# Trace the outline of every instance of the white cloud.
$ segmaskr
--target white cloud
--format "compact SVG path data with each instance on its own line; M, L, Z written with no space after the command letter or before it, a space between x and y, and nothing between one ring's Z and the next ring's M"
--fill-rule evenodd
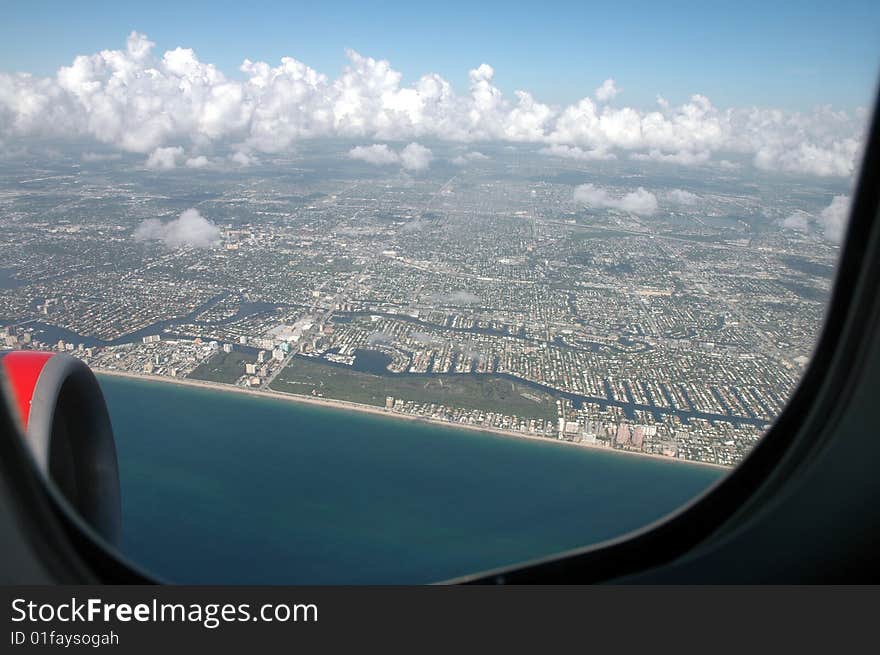
M782 224L783 228L797 231L806 232L809 230L810 220L809 214L802 212L794 212L783 220Z
M364 161L371 164L378 165L385 165L398 164L400 160L399 154L392 150L386 144L375 144L368 146L357 146L349 151L348 156L352 159Z
M604 81L595 91L595 97L601 102L607 102L613 99L620 91L616 86L615 79L609 78Z
M854 117L827 107L822 107L807 115L770 109L755 109L733 112L731 122L732 136L729 142L729 148L753 155L753 165L760 169L821 176L849 177L854 173L861 156L862 146L862 134L867 121L858 110Z
M576 146L569 146L561 144L556 144L543 148L539 152L542 154L564 158L586 161L616 159L616 156L606 150L586 150Z
M840 243L843 238L849 218L850 198L848 195L836 195L832 200L828 207L822 210L819 216L819 222L823 228L824 236L829 240L836 243Z
M243 151L237 151L229 157L229 160L241 167L247 167L256 164L257 162L256 158Z
M182 147L171 147L157 148L150 154L145 162L145 166L149 169L166 170L172 169L176 167L178 162L184 155L184 151Z
M412 171L419 171L427 169L433 159L432 151L428 148L414 142L406 146L400 153L400 160L404 169Z
M416 171L427 169L433 159L432 150L414 142L409 144L399 152L394 151L385 144L374 144L370 146L359 146L351 149L348 154L350 158L363 161L375 165L387 165L400 164L405 170Z
M50 78L0 72L0 140L10 152L18 146L14 141L46 137L93 140L122 150L144 154L160 169L180 165L185 156L167 153L168 147L198 152L209 144L232 145L245 157L290 150L298 139L329 137L407 142L434 139L467 142L492 141L538 143L555 155L587 160L619 152L660 162L699 165L730 152L762 169L821 176L850 177L858 164L868 112L845 113L822 107L808 114L756 108L719 109L699 93L677 107L660 98L652 110L607 105L619 92L613 79L606 80L594 94L564 107L545 104L523 89L507 97L495 84L495 70L485 63L470 71L467 92L457 93L443 77L429 72L408 85L390 63L347 50L348 63L335 80L288 56L275 65L245 59L240 68L242 79L231 78L184 47L158 54L149 38L133 31L123 48L79 56ZM431 161L424 152L411 148L405 160L412 171Z
M631 155L630 159L642 161L654 161L688 166L704 164L709 161L711 156L708 151L696 152L692 152L684 150L673 153L665 153L655 149L651 149L648 153L638 153Z
M759 168L767 170L779 170L795 173L807 173L819 176L836 176L845 177L853 174L861 151L861 144L857 139L849 138L841 141L834 141L826 147L819 146L811 142L803 142L786 149L776 144L763 145L755 154L754 163Z
M664 195L665 200L675 204L686 205L692 205L697 203L701 199L697 194L680 189L673 189L666 192Z
M458 166L464 166L470 163L478 161L485 161L489 159L488 156L478 151L471 151L455 157L450 162Z
M187 159L185 166L189 168L203 168L208 167L210 163L207 157L202 155L203 156L199 156Z
M575 188L573 196L574 200L592 208L609 208L640 215L649 216L656 212L658 205L657 199L655 195L641 187L632 192L627 193L619 197L613 195L606 189L590 184L584 184Z
M134 233L134 238L139 241L160 241L169 248L178 248L186 246L190 246L203 248L212 246L220 240L220 230L214 224L205 218L195 208L190 208L181 213L180 217L164 223L158 219L146 219L139 224Z

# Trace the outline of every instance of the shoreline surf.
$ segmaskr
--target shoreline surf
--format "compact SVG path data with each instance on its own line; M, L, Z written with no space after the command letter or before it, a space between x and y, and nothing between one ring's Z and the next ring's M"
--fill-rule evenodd
M276 391L269 389L247 389L223 383L185 378L178 378L102 368L94 368L95 374L150 382L174 384L222 392L231 392L254 397L260 397L312 405L330 409L355 411L382 417L406 420L449 429L463 429L497 436L518 438L547 444L578 448L584 450L621 455L637 456L654 460L701 466L730 471L731 467L709 462L703 462L656 454L616 449L595 444L578 443L552 438L483 426L439 420L428 417L410 415L391 411L381 408L348 401L307 396Z

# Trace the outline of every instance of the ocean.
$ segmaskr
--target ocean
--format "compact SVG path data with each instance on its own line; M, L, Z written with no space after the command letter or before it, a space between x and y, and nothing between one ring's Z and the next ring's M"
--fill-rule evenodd
M724 474L722 469L521 439L274 399L142 380L99 376L109 408L117 442L123 506L123 552L133 561L164 580L181 583L372 584L427 583L547 555L614 537L656 520L699 494Z

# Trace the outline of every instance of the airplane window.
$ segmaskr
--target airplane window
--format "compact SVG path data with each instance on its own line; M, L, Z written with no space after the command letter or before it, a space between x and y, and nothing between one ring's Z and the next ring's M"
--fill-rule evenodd
M515 7L493 22L493 5L425 15L402 7L387 24L357 4L341 19L316 8L305 22L277 3L277 26L251 15L228 16L215 32L172 16L197 17L195 6L126 10L76 35L87 15L36 16L26 4L12 9L0 42L0 323L4 349L50 351L81 359L97 374L109 409L120 467L123 554L165 580L192 583L424 583L518 562L616 537L656 520L700 494L745 457L784 408L811 358L831 293L876 84L880 6L843 2L830 7L701 8L702 19L686 6L590 9L566 3L537 17ZM66 34L52 44L37 35Z

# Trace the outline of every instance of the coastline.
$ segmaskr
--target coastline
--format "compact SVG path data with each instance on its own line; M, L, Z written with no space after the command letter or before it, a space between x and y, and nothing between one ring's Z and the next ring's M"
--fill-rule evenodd
M425 423L434 426L451 429L464 429L499 436L526 439L539 442L614 454L636 456L655 460L701 466L730 471L731 467L708 462L703 462L655 454L616 449L600 445L579 443L485 426L457 423L385 410L384 408L348 401L307 396L276 391L269 389L247 389L224 383L184 378L179 378L101 368L96 368L92 371L98 376L103 375L152 382L166 383L224 392L228 392L313 405L330 409L349 410L386 417Z

